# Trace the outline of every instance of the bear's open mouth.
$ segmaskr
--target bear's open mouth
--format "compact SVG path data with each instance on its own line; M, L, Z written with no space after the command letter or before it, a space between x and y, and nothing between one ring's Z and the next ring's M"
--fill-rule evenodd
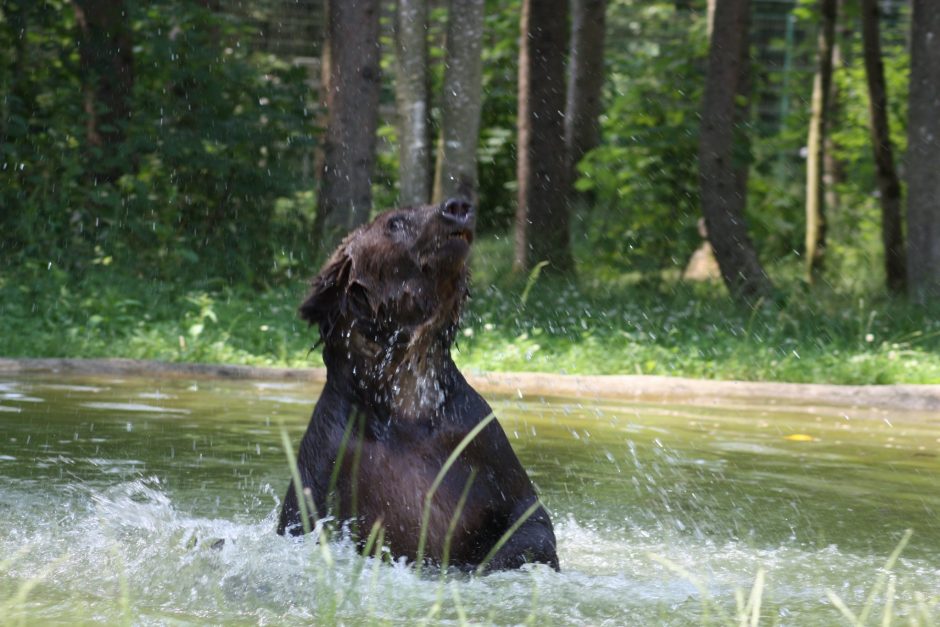
M472 244L473 240L473 232L467 229L463 229L450 233L449 238L456 238L464 240L468 244Z

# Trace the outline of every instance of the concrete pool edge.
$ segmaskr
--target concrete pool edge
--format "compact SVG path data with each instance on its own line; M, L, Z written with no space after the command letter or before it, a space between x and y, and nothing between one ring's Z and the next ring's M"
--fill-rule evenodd
M563 375L544 373L464 372L469 382L480 391L527 396L594 398L665 402L695 398L697 402L714 402L743 401L749 398L771 399L796 404L827 404L900 410L940 412L940 384L852 385L810 384L705 380L649 375ZM76 375L144 376L276 380L323 383L327 376L324 368L288 368L214 364L180 363L127 359L7 358L0 358L0 374L58 373Z

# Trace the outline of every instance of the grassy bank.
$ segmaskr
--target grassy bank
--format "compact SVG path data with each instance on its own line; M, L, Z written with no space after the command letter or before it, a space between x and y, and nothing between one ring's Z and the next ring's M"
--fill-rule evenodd
M483 240L475 253L473 291L454 356L463 368L490 371L530 371L589 374L649 374L718 379L867 384L940 382L940 313L881 296L846 294L822 286L809 291L798 283L779 279L787 300L744 310L730 303L719 285L686 285L673 280L620 275L582 267L577 285L532 277L513 278L508 271L511 255L506 241ZM126 276L112 268L94 266L79 280L46 266L0 273L0 357L123 357L172 361L294 366L320 365L319 352L309 350L316 336L296 318L295 310L305 291L305 279L262 291L210 282L186 285Z

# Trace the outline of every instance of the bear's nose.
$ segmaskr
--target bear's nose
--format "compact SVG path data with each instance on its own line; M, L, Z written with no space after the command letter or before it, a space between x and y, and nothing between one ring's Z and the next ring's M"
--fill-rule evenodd
M464 225L469 221L473 214L473 206L468 200L461 198L452 198L447 200L442 204L441 213L442 217L449 222L459 225Z

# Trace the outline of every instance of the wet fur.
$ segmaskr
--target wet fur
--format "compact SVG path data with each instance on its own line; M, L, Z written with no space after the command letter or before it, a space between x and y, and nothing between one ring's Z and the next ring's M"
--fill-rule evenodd
M484 399L468 384L451 359L450 352L468 290L467 258L473 235L473 208L449 203L389 211L347 236L313 281L311 292L300 308L300 317L318 327L328 379L300 446L297 461L301 480L320 516L332 515L366 532L377 522L384 526L386 543L393 555L415 560L425 495L446 460L468 432L493 412ZM499 424L494 420L468 445L447 474L432 501L425 556L440 564L448 531L462 493L471 484L451 542L450 564L471 568L480 563L502 535L538 497ZM558 568L553 527L546 511L540 506L493 558L490 569L516 568L527 562L542 562ZM282 509L277 533L303 533L294 485L290 485ZM330 495L330 479L338 462L337 480ZM344 437L349 439L344 451L340 452Z

